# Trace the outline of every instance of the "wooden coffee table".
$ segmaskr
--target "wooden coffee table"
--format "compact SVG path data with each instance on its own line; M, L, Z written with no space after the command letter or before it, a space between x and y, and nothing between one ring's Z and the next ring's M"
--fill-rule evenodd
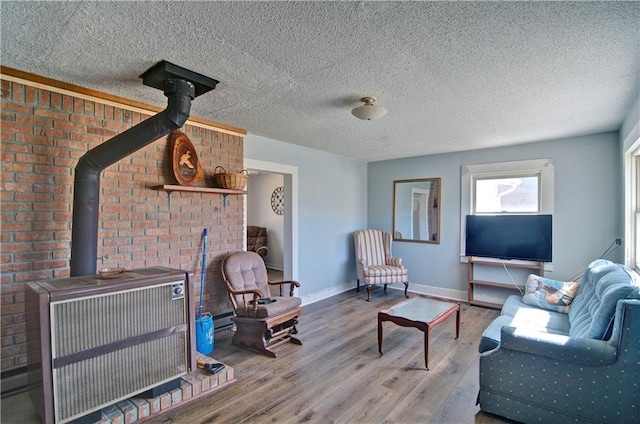
M449 302L430 298L420 297L415 297L393 305L390 309L382 310L378 313L378 346L380 354L382 354L383 321L389 321L404 327L413 327L421 330L424 334L425 367L428 371L429 333L432 328L444 321L454 313L456 313L456 340L459 336L460 318L460 302Z

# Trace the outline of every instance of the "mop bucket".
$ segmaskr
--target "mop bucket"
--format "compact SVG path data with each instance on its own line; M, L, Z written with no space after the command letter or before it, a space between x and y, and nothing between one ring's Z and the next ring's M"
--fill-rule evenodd
M207 313L196 318L196 351L204 355L208 355L213 352L214 344L214 332L213 317Z

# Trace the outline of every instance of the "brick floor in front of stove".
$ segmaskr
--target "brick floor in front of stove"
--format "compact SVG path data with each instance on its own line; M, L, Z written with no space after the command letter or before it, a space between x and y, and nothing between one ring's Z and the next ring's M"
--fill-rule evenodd
M95 424L127 424L147 419L189 402L203 395L209 394L235 382L235 376L232 368L227 366L218 374L210 374L202 369L198 369L181 377L180 387L153 398L133 397L102 409L101 418ZM207 362L216 362L214 359L198 354L198 359Z

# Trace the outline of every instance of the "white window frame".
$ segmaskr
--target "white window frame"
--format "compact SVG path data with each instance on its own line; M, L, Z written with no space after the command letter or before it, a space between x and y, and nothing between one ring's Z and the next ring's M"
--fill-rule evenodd
M466 216L474 213L475 186L474 181L479 178L502 178L524 176L539 175L539 185L538 189L539 201L539 214L548 214L553 215L554 211L554 165L550 158L470 165L461 167L461 183L460 244L460 262L467 262L465 251ZM552 270L552 263L545 264L545 269Z
M532 215L540 213L541 207L541 173L539 172L532 173L528 172L524 173L516 172L514 173L510 173L497 175L487 174L474 174L472 177L472 193L471 214L484 215L503 215L518 214L516 215L527 214ZM538 181L537 192L537 203L535 212L512 212L508 211L490 212L479 212L476 210L477 202L476 187L477 189L477 181L481 180L493 180L507 178L529 178L532 177L536 177Z
M625 191L625 210L624 214L625 226L625 265L640 272L640 236L638 232L640 229L640 138L638 138L628 150L624 153Z

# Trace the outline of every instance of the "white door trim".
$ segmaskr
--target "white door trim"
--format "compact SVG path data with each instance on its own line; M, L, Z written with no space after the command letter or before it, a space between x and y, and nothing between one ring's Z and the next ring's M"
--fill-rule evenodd
M283 248L284 270L283 279L298 281L298 167L289 165L244 158L244 168L251 170L255 170L282 174L284 178L284 240L285 242ZM245 195L244 219L245 233L246 239L247 212L246 201Z

